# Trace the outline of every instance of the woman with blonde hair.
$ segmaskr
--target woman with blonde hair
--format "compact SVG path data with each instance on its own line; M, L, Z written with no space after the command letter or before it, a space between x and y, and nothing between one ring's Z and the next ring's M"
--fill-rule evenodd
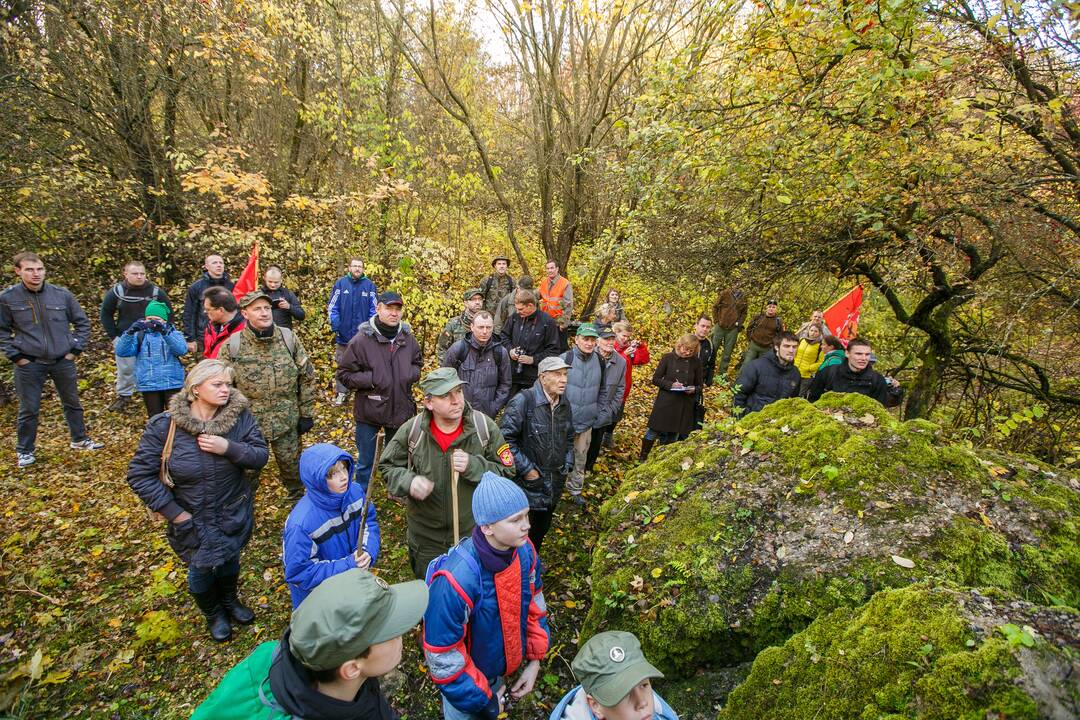
M251 624L255 615L238 600L239 557L253 530L253 494L244 470L260 470L268 460L267 445L243 395L232 387L233 369L220 360L205 359L189 372L181 392L172 398L167 411L149 420L128 469L127 482L150 510L167 519L166 537L171 547L188 567L188 589L206 618L211 637L219 643L232 637L230 620L242 624Z
M696 336L688 333L678 339L673 350L662 357L652 377L652 383L659 388L648 423L648 428L642 443L639 461L644 463L657 440L661 445L685 439L694 428L695 419L694 410L696 392L703 382L703 370L701 362L697 355L701 343Z

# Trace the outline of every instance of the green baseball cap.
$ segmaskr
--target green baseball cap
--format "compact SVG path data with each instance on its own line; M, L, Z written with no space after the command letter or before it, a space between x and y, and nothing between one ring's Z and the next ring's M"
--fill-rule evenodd
M593 323L583 323L578 327L576 335L580 337L600 337L596 327Z
M444 367L430 372L419 383L420 388L424 395L439 397L448 394L451 390L468 383L461 379L454 368Z
M391 586L368 571L355 568L326 579L315 588L293 613L290 625L289 649L305 667L314 670L335 669L345 662L358 657L370 647L402 635L419 623L427 606L428 592L425 582L418 580Z
M270 296L260 290L256 290L245 294L239 301L239 307L244 308L249 306L259 299L264 299L273 306L273 302Z
M638 684L647 678L664 678L663 674L645 659L638 640L633 634L620 631L607 631L596 634L581 647L571 664L572 670L586 692L598 701L604 707L614 707Z
M483 296L483 292L481 288L470 288L463 293L463 300L467 301L474 297L478 295Z

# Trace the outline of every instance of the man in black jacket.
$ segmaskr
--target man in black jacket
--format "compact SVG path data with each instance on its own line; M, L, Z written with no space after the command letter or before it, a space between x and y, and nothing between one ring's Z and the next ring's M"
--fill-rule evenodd
M799 343L791 331L783 331L776 334L773 343L773 351L746 364L742 368L736 381L736 390L733 400L736 412L741 416L758 411L774 401L797 396L800 386L801 376L793 361Z
M17 461L20 468L33 464L41 397L46 378L52 378L61 402L71 438L70 447L76 450L95 450L104 446L88 437L79 396L75 359L86 347L91 329L89 320L76 299L67 289L45 282L46 269L40 257L32 252L21 252L14 256L14 269L21 281L0 293L0 349L14 365L14 385L19 401L17 421Z
M161 301L172 311L170 300L162 289L148 281L145 266L140 261L131 260L123 266L123 279L106 292L102 301L99 315L102 326L115 347L120 337L136 322L143 320L146 306L153 300ZM136 389L135 376L135 357L122 357L115 355L117 369L116 388L117 398L108 408L113 411L120 411L127 407Z
M189 352L194 353L197 349L201 352L206 326L208 322L203 305L203 293L211 286L221 286L231 291L235 284L226 273L224 260L220 255L212 254L206 257L204 263L205 272L187 290L183 310L183 332L188 343Z
M292 329L294 318L298 323L305 319L306 313L296 295L282 284L282 269L276 265L270 265L264 273L261 291L270 298L272 312L273 324L277 326Z
M871 368L872 349L867 341L855 337L848 344L845 361L819 371L812 380L808 393L808 401L813 402L819 399L827 391L863 394L885 405L889 398L890 390L899 389L897 380L889 380Z
M451 345L443 360L443 366L455 369L460 379L467 383L464 388L465 399L474 407L494 419L509 399L511 383L511 368L508 354L497 338L493 338L493 320L489 312L482 310L473 318L468 335Z
M575 437L571 406L564 396L567 386L569 366L560 356L546 358L539 363L538 380L510 401L500 422L500 428L512 454L516 473L515 482L523 488L529 500L530 539L538 552L551 523L555 509L562 494L567 476L573 466Z
M560 354L558 326L550 316L538 309L536 294L528 290L517 290L515 297L515 314L509 317L501 330L499 339L503 346L508 349L512 371L511 397L524 389L531 387L537 378L537 366L545 358Z

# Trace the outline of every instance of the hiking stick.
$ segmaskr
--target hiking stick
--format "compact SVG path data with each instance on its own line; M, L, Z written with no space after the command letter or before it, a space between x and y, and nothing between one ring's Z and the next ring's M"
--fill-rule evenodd
M452 503L453 523L454 543L456 545L460 538L458 509L459 505L458 494L458 485L459 473L456 469L452 469L451 480L451 493Z
M369 476L364 502L361 509L361 518L358 536L358 549L363 550L363 542L366 529L368 508L370 504L373 480L376 468L380 458L384 437L384 433L381 429L376 438L376 447L374 455L373 462Z

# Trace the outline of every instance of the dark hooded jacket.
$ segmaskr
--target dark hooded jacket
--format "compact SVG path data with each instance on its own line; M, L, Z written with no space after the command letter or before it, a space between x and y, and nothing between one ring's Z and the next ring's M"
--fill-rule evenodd
M889 397L890 386L881 374L869 367L857 372L852 370L846 360L823 369L815 375L808 392L808 401L813 402L819 399L824 392L857 393L870 397L885 405Z
M470 332L462 339L450 346L443 360L443 366L454 368L460 378L468 384L463 389L466 400L474 407L490 417L494 418L507 402L511 386L511 364L507 351L494 335L483 347L478 343Z
M357 422L396 428L417 413L412 394L412 386L419 380L422 364L420 348L408 324L402 322L393 340L388 339L375 327L376 316L361 325L358 331L349 342L337 368L337 379L346 387L356 391L354 402L354 416Z
M734 407L742 409L743 414L759 411L774 401L798 396L801 378L798 368L792 363L781 365L774 349L766 355L762 356L743 366L736 381L737 389L733 399Z
M508 352L516 347L520 347L525 355L533 356L533 364L522 364L511 360L512 374L512 384L519 386L528 386L537 380L538 366L541 360L559 354L559 331L556 322L548 315L538 309L532 315L523 319L515 312L507 320L499 334L499 339Z
M202 295L207 288L214 286L222 286L231 291L235 284L229 277L227 273L223 273L222 277L218 279L211 278L208 273L204 271L201 277L194 282L188 289L185 298L183 309L183 332L188 342L202 341L208 320L204 311Z
M549 510L556 506L564 488L565 478L573 463L574 428L571 406L564 396L553 409L538 379L531 387L524 390L511 399L500 422L500 428L513 456L516 471L515 482L523 488L529 500L530 508L534 510ZM526 482L525 476L532 470L539 471L540 477Z
M283 285L274 290L270 290L263 285L259 289L270 297L273 321L276 326L292 329L294 319L299 322L305 319L306 313L296 295ZM277 302L283 299L290 303L290 308L286 310L279 308Z
M166 412L156 416L149 421L129 465L127 482L149 508L168 519L167 538L172 548L185 563L199 567L213 567L235 558L249 539L253 525L253 493L243 471L261 469L268 460L267 445L243 395L234 389L229 400L210 421L201 421L191 415L189 402L182 392L173 397ZM162 451L172 420L177 423L173 446L167 467L175 486L168 489L159 478ZM205 452L198 447L197 436L204 433L222 436L229 442L224 456ZM179 524L171 521L185 510L193 517Z
M327 474L337 461L344 461L350 478L353 473L353 457L334 444L320 443L303 450L299 463L300 477L307 490L288 516L283 533L283 557L286 582L289 586L294 610L322 580L356 567L354 555L357 548L365 496L360 483L350 482L343 494L330 493L327 483ZM365 529L364 549L372 558L372 568L376 564L381 546L381 537L374 504L368 503Z

